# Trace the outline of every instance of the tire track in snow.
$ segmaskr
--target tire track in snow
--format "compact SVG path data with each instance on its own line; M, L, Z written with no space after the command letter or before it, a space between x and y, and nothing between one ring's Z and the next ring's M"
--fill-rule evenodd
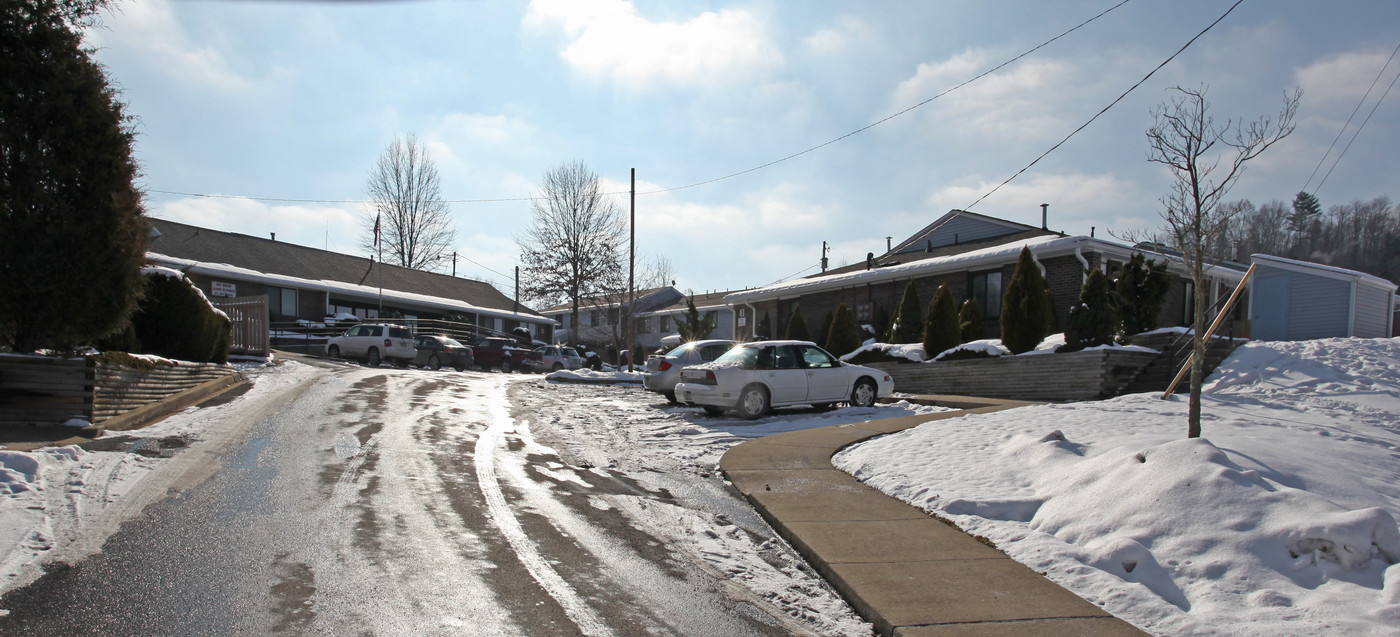
M526 534L506 501L496 474L496 449L504 443L504 434L515 431L514 422L510 416L505 384L498 381L500 390L488 392L488 410L491 420L488 427L478 438L474 449L475 467L477 478L491 518L534 580L561 606L565 613L584 634L594 637L612 636L612 631L567 582L550 565Z

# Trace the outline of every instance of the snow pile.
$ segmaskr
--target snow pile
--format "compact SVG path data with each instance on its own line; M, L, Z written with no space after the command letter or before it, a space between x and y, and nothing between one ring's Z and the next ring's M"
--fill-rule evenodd
M863 346L839 358L844 362L850 362L861 353L868 352L881 352L893 358L902 358L916 363L924 361L925 355L922 343L899 344L892 344L867 341Z
M1240 348L1208 381L1203 402L1203 439L1186 439L1186 399L1159 400L1154 394L1131 395L1103 402L1039 406L941 421L848 448L834 459L837 466L887 493L948 518L969 532L988 538L1014 558L1152 633L1183 635L1392 634L1400 624L1400 382L1400 339L1332 339L1297 343L1250 343Z
M637 366L637 371L630 372L624 371L606 371L596 372L586 368L574 370L561 370L549 373L545 376L546 380L595 383L609 384L614 383L639 383L643 381L641 367Z

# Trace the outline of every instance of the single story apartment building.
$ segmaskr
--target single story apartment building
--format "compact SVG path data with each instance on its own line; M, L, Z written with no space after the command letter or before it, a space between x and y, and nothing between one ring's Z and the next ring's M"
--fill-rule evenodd
M152 231L146 254L150 262L183 271L210 299L267 295L270 322L319 321L338 314L352 314L364 321L392 315L410 319L445 319L465 322L494 332L508 332L517 327L525 327L537 341L549 342L553 337L554 321L514 301L492 285L480 281L374 262L370 259L259 237L216 230L150 217Z
M1129 246L1092 237L1070 235L966 211L953 210L879 256L870 253L865 261L800 279L728 294L723 300L734 309L734 330L739 339L778 338L781 333L759 334L759 328L766 316L769 329L780 332L796 307L808 322L810 334L817 332L825 315L843 302L853 309L858 324L874 325L893 316L908 284L913 280L921 303L926 305L940 286L947 286L957 303L976 298L984 313L984 332L990 337L1000 336L1001 302L1023 248L1028 248L1045 278L1053 298L1057 324L1063 329L1089 270L1098 269L1114 277L1135 253L1142 252L1150 259L1167 263L1172 282L1158 320L1161 326L1189 325L1193 310L1193 289L1180 258L1155 245ZM1242 280L1247 268L1241 264L1228 262L1208 269L1211 302L1230 294ZM1249 335L1243 302L1235 311L1234 336Z
M734 309L723 301L730 291L721 291L687 295L673 286L641 290L635 294L634 337L641 351L650 353L664 347L679 336L678 325L683 323L688 310L687 301L692 300L698 312L715 320L717 329L709 336L715 339L734 339ZM582 299L580 304L577 342L601 352L608 352L613 343L625 340L626 336L619 331L625 328L618 322L627 303L624 294ZM541 314L556 321L561 327L555 332L555 342L568 342L572 325L572 304L564 304L542 310Z

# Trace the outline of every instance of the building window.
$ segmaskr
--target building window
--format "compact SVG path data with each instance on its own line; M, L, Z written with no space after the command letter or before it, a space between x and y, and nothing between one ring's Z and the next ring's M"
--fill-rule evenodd
M636 333L645 334L649 333L650 321L648 317L640 317L636 319Z
M268 286L268 307L271 320L276 321L295 321L298 317L298 293L297 289Z
M594 327L598 327L601 322L601 311L595 310L590 312L590 326Z
M1184 292L1183 313L1181 325L1186 326L1190 326L1194 325L1195 299L1194 282L1187 280L1182 282L1184 283Z
M982 310L984 319L998 318L1000 316L1002 300L1002 272L997 270L971 274L970 282L971 298L975 299Z
M669 315L664 315L659 317L659 325L658 332L665 333L672 331L671 324L671 320Z
M867 302L865 303L857 303L855 306L855 313L857 324L865 324L871 322L872 308L872 303Z

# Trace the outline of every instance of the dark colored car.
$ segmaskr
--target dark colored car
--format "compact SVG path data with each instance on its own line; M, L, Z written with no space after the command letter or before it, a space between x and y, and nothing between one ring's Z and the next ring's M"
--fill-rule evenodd
M416 355L414 362L417 366L437 370L444 366L449 366L460 372L474 366L474 358L472 349L451 338L433 335L420 335L415 340Z

